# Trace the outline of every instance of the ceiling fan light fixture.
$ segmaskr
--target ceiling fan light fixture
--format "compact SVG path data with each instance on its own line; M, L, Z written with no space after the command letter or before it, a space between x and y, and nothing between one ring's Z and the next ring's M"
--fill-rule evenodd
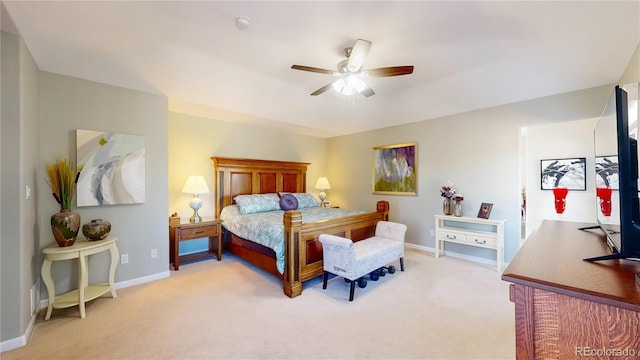
M352 74L351 74L339 79L332 84L333 88L338 92L346 96L354 95L354 91L359 93L363 91L367 86L360 78Z
M338 92L344 95L348 96L353 94L353 90L351 86L342 78L340 78L332 84L333 88Z
M358 77L354 75L349 75L347 78L347 85L351 88L357 90L358 93L362 92L366 87L366 83Z

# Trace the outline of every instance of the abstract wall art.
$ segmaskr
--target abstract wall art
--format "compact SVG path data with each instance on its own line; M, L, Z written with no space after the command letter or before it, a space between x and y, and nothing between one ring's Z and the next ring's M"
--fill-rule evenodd
M112 205L145 203L145 140L144 136L98 131L76 129L76 136L78 178L77 185L77 207L89 206Z
M374 194L409 195L417 195L417 142L401 144L373 147L373 163L372 190Z
M618 173L618 157L614 155L614 156L595 156L596 180L596 188L610 188L614 190L619 190Z
M552 190L559 187L566 188L570 190L577 190L586 191L586 158L580 158L553 159L545 160L541 160L541 190Z

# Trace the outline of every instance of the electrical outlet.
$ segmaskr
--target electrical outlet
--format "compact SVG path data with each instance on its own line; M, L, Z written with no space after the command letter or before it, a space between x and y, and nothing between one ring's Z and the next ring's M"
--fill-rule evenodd
M434 230L430 230L430 237L435 237L435 233Z
M156 249L151 249L150 255L152 259L154 259L158 257L158 250Z
M128 264L129 261L128 254L122 254L121 257L121 264Z

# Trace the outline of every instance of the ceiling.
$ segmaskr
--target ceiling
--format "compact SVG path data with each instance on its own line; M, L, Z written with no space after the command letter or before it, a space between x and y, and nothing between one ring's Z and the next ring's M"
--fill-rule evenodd
M21 35L41 70L164 95L169 99L170 109L209 116L225 113L224 120L263 122L283 126L295 131L326 137L353 133L423 120L618 82L640 40L640 2L544 1L507 2L373 1L147 1L63 2L2 1L13 23L3 14L2 29ZM333 70L343 58L342 50L359 38L373 42L364 69L411 64L415 67L413 75L366 79L377 94L370 97L340 95L332 90L318 96L309 96L314 91L336 79L328 75L289 69L293 63ZM235 19L240 16L248 17L252 26L243 30L236 26Z

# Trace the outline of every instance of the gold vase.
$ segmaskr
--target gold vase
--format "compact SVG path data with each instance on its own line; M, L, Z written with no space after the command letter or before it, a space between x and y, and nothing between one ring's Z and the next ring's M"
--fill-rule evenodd
M60 247L72 246L75 243L80 226L81 220L80 215L76 212L69 209L63 209L51 216L51 225L53 234L56 241Z
M452 202L449 198L445 198L443 202L443 214L446 215L451 215L452 213Z

